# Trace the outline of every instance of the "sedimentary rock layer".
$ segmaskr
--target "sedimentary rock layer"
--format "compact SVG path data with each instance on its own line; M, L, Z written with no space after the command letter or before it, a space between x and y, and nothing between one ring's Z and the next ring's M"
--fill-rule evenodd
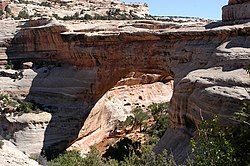
M229 1L229 5L223 7L222 10L222 20L225 21L230 21L245 20L249 20L250 18L250 2L249 0L235 1L231 0L233 1Z
M117 86L108 91L96 104L92 110L90 114L86 120L83 127L80 132L77 140L70 146L69 150L75 149L76 150L80 150L81 154L86 155L90 151L90 147L95 145L99 143L110 136L110 134L116 127L118 121L125 121L127 116L131 115L133 108L139 107L146 111L147 108L150 104L155 103L169 102L172 96L173 89L173 82L169 82L165 84L161 82L151 83L145 84L148 80L144 78L139 78L138 81L141 80L145 83L142 85L137 83L131 86L131 82L132 83L136 82L135 78L129 82L130 78L126 78L126 82L125 80L117 84L126 84L122 86Z
M13 144L10 142L6 140L0 140L4 143L3 144L2 148L0 148L0 157L1 165L6 166L14 166L12 165L19 166L39 166L39 164L35 161L31 159L21 151Z
M56 107L55 111L51 112L52 118L46 129L44 141L44 149L53 149L59 146L65 147L76 137L89 111L102 96L110 89L115 86L118 81L129 73L135 71L159 74L165 77L174 78L174 90L170 108L171 126L164 137L170 139L167 143L163 138L156 150L160 151L166 147L171 149L178 161L183 161L189 146L183 147L183 141L187 142L194 132L194 126L198 124L202 118L206 118L216 114L223 118L223 124L232 124L227 118L240 108L244 100L249 100L250 84L249 76L243 68L249 64L250 56L250 25L246 24L208 29L204 27L195 27L191 28L186 26L168 29L153 29L137 28L130 25L126 26L117 23L116 30L108 31L103 30L87 32L81 32L81 23L77 29L70 29L66 26L50 23L46 25L21 29L15 36L7 50L6 55L17 67L24 62L31 62L38 64L45 62L50 64L33 71L38 72L33 81L27 99L52 107ZM74 132L67 131L68 126L75 128ZM74 119L77 125L71 125ZM178 151L181 145L184 151ZM55 126L62 129L55 131Z

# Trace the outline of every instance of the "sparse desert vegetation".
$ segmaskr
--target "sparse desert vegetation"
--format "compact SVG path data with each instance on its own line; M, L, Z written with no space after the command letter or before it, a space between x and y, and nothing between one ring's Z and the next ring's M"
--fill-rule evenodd
M146 121L149 119L150 115L144 115L143 111L139 108L133 109L134 116L129 116L123 124L119 123L120 129L125 130L129 127L131 128L130 133L139 128L138 132L145 134L144 136L147 137L147 141L142 143L142 142L125 137L121 138L116 144L110 146L103 155L93 146L91 152L85 157L83 159L77 151L66 152L55 159L49 162L50 166L56 165L67 166L74 166L77 162L77 165L88 166L102 165L105 166L138 166L143 165L156 166L175 166L179 165L175 162L174 158L170 152L164 151L160 154L153 153L153 148L158 141L162 136L167 127L167 122L168 116L167 111L169 103L160 103L158 104L154 103L148 107L151 115L154 118L154 123L148 126ZM191 140L190 144L192 147L192 154L187 162L191 166L216 165L245 165L249 163L248 155L249 151L247 147L249 147L248 137L249 133L249 104L245 104L239 112L235 114L235 118L239 120L239 124L230 128L224 128L220 126L218 116L210 120L203 120L197 130L198 135ZM144 129L141 128L144 121Z
M11 112L18 113L26 113L37 112L39 109L37 105L33 103L29 102L26 102L18 99L14 97L7 94L0 94L0 103L1 113L13 113Z
M4 144L4 143L1 139L0 142L0 150Z

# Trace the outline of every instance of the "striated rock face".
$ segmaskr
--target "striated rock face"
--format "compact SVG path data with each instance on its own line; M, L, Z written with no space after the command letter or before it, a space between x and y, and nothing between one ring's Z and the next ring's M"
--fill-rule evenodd
M59 25L55 23L50 23L46 25L21 29L7 46L6 57L11 59L16 67L23 66L23 62L32 62L40 67L32 69L37 74L33 78L26 100L31 100L51 108L51 119L44 134L43 149L49 153L55 149L59 150L67 147L77 138L85 120L97 101L120 80L132 72L140 72L157 74L174 79L174 89L170 107L171 127L167 132L156 148L157 153L164 148L170 148L178 161L183 161L189 149L186 143L193 134L195 126L204 118L217 114L224 118L223 124L232 124L228 118L239 109L245 100L249 100L250 84L249 76L243 68L249 64L250 56L250 23L239 25L220 27L212 29L206 29L202 26L196 26L188 24L179 24L179 27L146 29L146 26L136 27L131 23L126 22L102 23L103 27L108 27L106 31L98 27L98 23L94 22L96 28L89 30L80 27L92 27L82 22L77 25ZM4 83L4 87L17 86L22 80L11 84ZM19 92L18 88L11 88L7 90ZM157 22L160 26L167 23ZM7 91L1 85L1 91ZM3 64L7 59L1 59Z
M250 1L248 0L230 0L229 3L229 5L223 7L222 10L222 20L225 21L230 21L245 20L250 19L250 10L249 12L250 5Z
M171 103L171 109L170 111L172 123L172 127L168 129L158 144L155 149L156 153L162 151L162 149L167 148L173 151L175 157L178 162L182 163L191 151L189 140L194 135L195 129L200 120L209 118L218 114L222 121L222 125L226 126L233 125L233 122L229 120L233 112L241 110L243 102L250 99L250 90L249 86L250 82L249 75L247 75L245 70L241 69L227 70L221 67L213 67L215 68L204 69L200 69L193 71L188 74L175 86L174 93ZM248 56L250 55L249 53L242 53L244 54ZM219 47L218 50L222 50ZM230 62L229 66L232 66Z
M16 147L21 151L25 152L30 155L35 154L39 154L43 148L44 134L45 131L47 126L51 119L51 115L48 113L43 112L45 113L29 113L21 115L11 115L11 114L3 116L0 119L1 124L0 125L0 130L1 136L11 138L11 141L15 143Z
M138 106L145 110L150 104L155 103L169 102L172 96L173 89L173 83L169 82L165 84L161 82L155 82L157 83L147 84L142 85L140 84L136 84L132 86L131 85L117 86L108 91L96 104L92 110L90 114L86 120L83 127L80 132L77 141L72 144L69 150L76 149L80 151L83 155L89 152L91 146L100 143L103 139L108 137L110 132L114 130L117 124L117 120L125 121L127 116L131 115L132 109ZM130 78L126 78L127 81ZM144 82L148 81L144 79Z
M162 75L154 74L146 74L139 72L131 72L124 78L123 78L119 81L117 83L115 86L115 87L124 86L138 85L151 84L157 82L161 82L165 83L169 82L174 79L171 77L167 77Z
M52 66L43 67L36 70L26 69L23 72L23 79L14 79L10 77L1 77L0 81L1 85L1 93L6 93L16 95L22 100L25 96L27 101L31 95L31 88L38 92L33 94L30 100L34 100L43 105L48 106L49 113L45 113L26 115L6 115L0 119L0 125L3 132L1 135L6 136L11 136L11 137L19 149L24 151L29 154L35 154L40 153L42 148L61 142L57 149L60 151L66 148L72 140L76 139L80 129L83 125L84 120L87 116L90 108L78 95L79 91L84 91L86 84L84 81L76 80L85 78L91 80L89 76L88 71L78 70L76 68L69 66L56 67ZM0 70L0 72L11 73L12 70ZM35 78L37 78L36 86L32 86L34 82ZM50 130L46 131L49 126Z
M0 148L0 157L1 165L6 166L14 166L12 165L19 166L39 166L39 164L35 161L31 159L17 148L15 145L8 141L4 140L2 140L4 144L2 148Z

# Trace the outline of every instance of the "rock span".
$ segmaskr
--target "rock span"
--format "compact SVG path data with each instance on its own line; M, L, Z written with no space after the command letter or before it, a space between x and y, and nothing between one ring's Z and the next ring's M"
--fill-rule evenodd
M46 129L43 140L43 149L48 153L54 153L68 147L72 141L76 139L81 128L90 110L101 97L118 82L121 78L134 71L159 74L174 80L174 90L170 108L171 126L155 149L158 152L165 148L171 149L177 160L181 162L189 150L188 141L201 119L217 114L224 119L223 124L232 124L227 118L240 108L243 102L249 98L250 86L250 80L248 74L243 68L249 64L250 56L250 25L248 24L220 27L212 29L206 29L202 26L198 27L192 25L181 26L151 21L147 21L140 24L155 24L159 27L169 27L158 29L135 28L136 22L130 23L118 22L108 28L102 23L106 30L91 29L93 30L79 29L85 25L80 23L76 29L70 29L66 26L50 22L46 24L27 26L18 32L10 43L6 45L7 51L0 56L12 61L17 69L26 62L31 62L40 67L24 71L30 73L24 79L31 79L30 86L25 86L26 90L22 89L21 84L26 85L20 80L12 84L4 83L6 92L27 95L26 99L47 106L52 110L49 124L46 124Z

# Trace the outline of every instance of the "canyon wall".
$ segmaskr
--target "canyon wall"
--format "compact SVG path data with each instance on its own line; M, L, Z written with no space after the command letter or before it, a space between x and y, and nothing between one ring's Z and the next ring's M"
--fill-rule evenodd
M6 57L1 60L2 64L7 60L11 60L16 68L20 67L26 62L32 62L36 68L30 69L34 73L26 99L43 105L51 109L51 119L46 128L43 141L43 149L49 153L66 148L77 138L82 126L90 111L98 100L121 79L132 72L141 72L159 74L174 79L174 90L170 108L171 126L155 149L158 153L165 148L171 149L176 158L180 162L184 160L189 150L187 142L193 136L194 128L201 120L216 115L222 116L224 125L233 124L228 118L239 109L245 100L249 100L250 84L249 76L243 68L249 64L250 56L249 24L220 27L206 30L204 26L184 26L173 28L150 29L134 27L133 24L122 23L118 22L115 30L102 30L87 32L81 32L82 24L78 25L78 29L71 29L67 26L53 22L49 22L43 25L21 28L12 40L5 41L7 50L3 53ZM15 85L21 87L22 78L11 84L5 83L1 91L11 92L20 90L17 88L7 88ZM157 22L158 26L166 23ZM144 27L150 23L146 22Z
M237 21L242 20L240 21L247 20L249 21L250 17L250 10L249 12L250 4L250 0L229 0L229 1L228 5L223 7L222 10L222 20L225 21Z
M0 150L0 157L1 165L6 166L14 166L12 165L19 166L40 166L40 164L34 160L29 158L29 156L28 156L17 148L14 144L8 141L4 140L2 141L2 138L0 138L1 141L3 142L3 145Z

